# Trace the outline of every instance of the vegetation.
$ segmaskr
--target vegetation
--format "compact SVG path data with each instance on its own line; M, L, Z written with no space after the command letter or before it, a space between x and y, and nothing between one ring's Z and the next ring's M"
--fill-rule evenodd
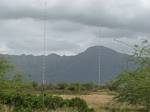
M43 95L35 95L22 93L4 92L0 94L0 98L1 104L5 105L9 108L9 112L35 112L39 111L40 112L42 111L47 112L51 110L55 110L59 108L71 108L77 111L78 112L94 112L94 110L89 108L86 102L83 100L79 98L75 98L68 100L63 99L62 97L54 96L46 94L44 94L44 98L43 100Z
M134 45L134 53L131 59L138 65L136 69L124 72L118 77L112 81L111 81L104 86L99 86L93 83L89 83L85 84L77 83L68 84L66 83L52 84L48 84L42 85L35 82L27 82L23 80L21 73L16 73L10 78L6 77L6 73L10 71L14 66L4 59L0 59L0 111L5 112L5 111L10 112L42 112L40 111L47 112L59 109L63 110L64 108L69 110L69 112L94 112L93 108L89 108L89 105L84 100L88 101L88 98L82 97L82 95L90 97L90 93L97 93L94 100L96 100L100 97L99 101L103 99L101 95L102 93L101 89L107 88L112 91L115 91L114 95L116 100L113 101L113 103L118 103L114 105L109 104L101 105L99 109L93 105L100 103L100 102L93 103L92 107L95 107L98 112L104 109L105 111L112 112L136 112L140 111L145 112L150 112L150 46L148 41L144 40L140 45ZM60 96L59 94L68 95L80 95L79 97L65 98ZM122 109L118 107L123 107L117 104L125 104L128 106ZM108 94L106 99L113 99L113 97ZM90 99L88 103L94 101ZM44 87L44 93L42 92ZM106 97L105 93L103 97ZM111 96L111 98L108 97Z
M1 58L0 61L0 78L1 80L4 79L5 74L14 67L13 66L13 65L8 62L8 61L3 58Z
M99 86L93 83L87 83L83 84L79 83L59 83L57 84L45 84L44 87L45 91L50 92L48 93L61 94L89 94L87 93L97 91L102 87L100 86ZM40 85L34 82L32 83L34 88L33 91L38 91L42 90L43 86L44 85Z
M34 90L36 89L40 91L42 88L42 86L34 82L30 83L31 82L24 82L23 79L22 75L19 73L15 74L12 78L6 78L6 73L13 67L9 62L4 59L0 59L0 103L0 107L1 105L0 111L17 112L40 112L42 111L47 112L51 110L55 110L61 108L69 108L77 112L94 112L94 110L88 107L87 103L83 100L79 98L68 99L64 99L61 97L48 94L45 93L41 94L35 93L34 95ZM50 87L54 89L65 90L78 91L78 92L84 89L89 90L93 88L88 87L85 84L84 86L76 83L77 84L72 84L70 85L62 83L63 84L51 85L44 85L44 88L45 90L49 88ZM7 107L7 111L5 107L5 105ZM30 92L27 91L30 90ZM91 85L93 84L88 84Z
M138 63L138 66L136 70L132 71L125 72L121 74L118 78L110 83L109 84L109 88L112 90L117 90L118 96L117 94L116 98L118 101L128 103L133 105L137 105L145 107L145 110L148 112L150 111L150 46L148 42L149 41L144 40L141 44L139 47L139 45L135 45L134 49L135 51L133 56L132 56L135 62Z

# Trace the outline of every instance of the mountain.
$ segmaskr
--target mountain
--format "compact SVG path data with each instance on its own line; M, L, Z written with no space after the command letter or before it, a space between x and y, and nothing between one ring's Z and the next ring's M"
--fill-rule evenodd
M101 83L104 83L110 80L111 80L117 76L123 71L127 69L127 65L128 55L120 53L105 47L101 46L96 46L88 48L86 51L74 56L60 56L56 54L53 54L46 56L46 73L45 78L48 83L67 82L98 82L99 66L99 56L100 58L100 67L101 79ZM15 64L17 69L21 70L22 72L28 76L33 80L39 82L43 82L41 81L42 77L42 56L24 55L16 56L18 55L9 55L10 60ZM132 64L128 67L132 67L133 65Z

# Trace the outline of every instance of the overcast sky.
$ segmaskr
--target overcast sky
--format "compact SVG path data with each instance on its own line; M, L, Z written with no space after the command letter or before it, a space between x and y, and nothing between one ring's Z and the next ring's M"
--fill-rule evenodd
M43 25L46 17L46 35L47 49L47 53L57 53L63 55L69 55L76 54L82 51L91 46L97 45L101 45L115 49L122 52L129 52L131 49L124 45L113 40L120 40L129 44L133 45L143 39L148 39L150 36L150 0L45 0L47 3L46 8L43 0L0 0L0 53L17 54L33 54L38 55L42 54L43 44Z

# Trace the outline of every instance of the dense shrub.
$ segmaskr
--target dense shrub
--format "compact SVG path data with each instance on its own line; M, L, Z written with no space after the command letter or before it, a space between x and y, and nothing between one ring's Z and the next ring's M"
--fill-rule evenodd
M45 108L52 109L54 110L58 108L62 108L63 106L63 99L61 97L55 96L45 96L45 102L44 100Z
M79 98L73 98L75 99L71 99L70 102L69 106L74 108L75 109L76 109L80 112L94 112L94 110L93 109L89 109L87 103L83 100Z
M123 74L118 78L117 83L118 83L117 92L119 93L116 98L120 101L123 102L128 102L130 104L136 104L145 106L147 110L150 110L150 70L149 70L144 69L140 70L132 72L128 72Z
M56 85L57 88L61 90L65 90L69 88L67 87L70 86L66 83L60 83Z
M56 110L56 109L65 107L70 108L76 109L79 112L94 112L94 110L89 108L87 104L84 100L77 98L72 99L70 100L66 100L62 98L57 96L53 96L45 94L43 100L43 95L33 95L29 94L17 93L4 92L0 94L0 98L1 104L6 105L11 108L13 108L13 112L33 112L33 111L46 109L47 110Z

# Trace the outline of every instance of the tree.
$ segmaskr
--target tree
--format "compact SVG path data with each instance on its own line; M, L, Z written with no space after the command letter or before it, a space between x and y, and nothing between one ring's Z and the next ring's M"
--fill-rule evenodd
M134 104L143 105L146 109L147 112L149 112L150 110L150 45L148 41L146 40L145 40L139 45L135 45L134 47L134 51L133 56L132 56L136 64L137 63L139 65L137 69L133 71L131 71L125 72L120 75L115 82L114 82L117 87L117 92L119 93L116 98L119 100L117 101L125 102L130 104Z
M11 65L9 61L3 58L0 58L0 79L4 78L5 74L10 70L14 67L13 66L12 63Z
M16 83L22 83L23 81L23 75L22 74L18 72L18 73L14 75L12 80Z
M145 40L144 40L138 45L136 44L133 49L134 51L132 57L133 57L132 60L139 65L139 68L144 68L142 67L150 66L150 45L149 41Z
M0 91L2 91L4 89L8 88L10 86L9 82L5 80L6 76L6 73L10 71L13 67L12 63L11 65L9 61L4 58L0 57L0 89L1 87Z

